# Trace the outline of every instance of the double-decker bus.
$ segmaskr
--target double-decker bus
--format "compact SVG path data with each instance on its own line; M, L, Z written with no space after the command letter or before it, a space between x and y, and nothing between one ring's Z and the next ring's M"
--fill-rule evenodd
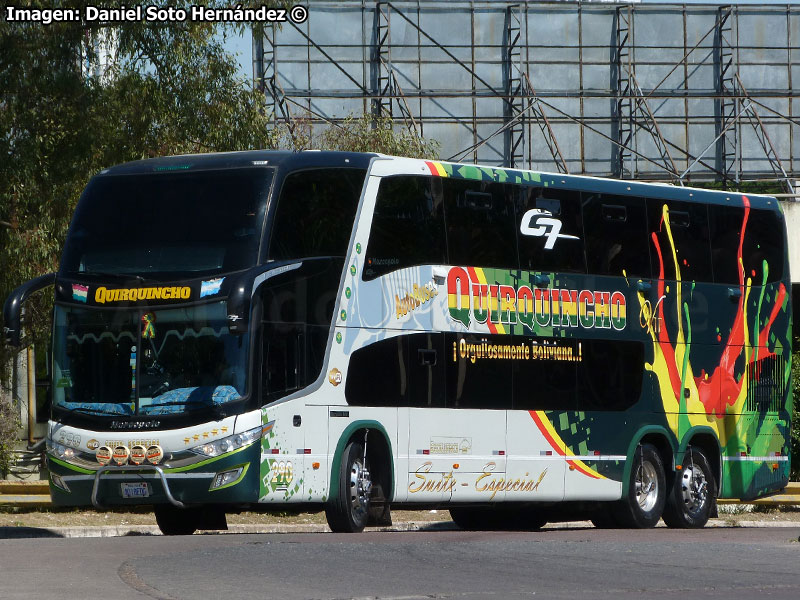
M539 528L560 509L588 510L597 526L653 527L661 517L671 527L702 527L716 509L716 498L754 499L785 487L789 473L791 308L784 218L775 198L355 153L254 151L145 160L105 169L90 181L74 213L58 272L22 285L7 300L4 313L9 341L19 344L21 304L33 291L54 283L52 402L47 451L53 502L65 506L153 505L159 527L169 535L225 527L225 514L245 508L281 511L324 506L331 530L352 532L391 520L391 506L444 506L462 528Z

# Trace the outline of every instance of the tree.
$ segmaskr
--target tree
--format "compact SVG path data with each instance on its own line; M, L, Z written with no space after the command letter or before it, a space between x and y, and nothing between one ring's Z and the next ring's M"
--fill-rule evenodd
M218 24L187 21L183 23L125 23L111 30L96 23L53 23L49 25L4 21L0 23L0 229L0 298L4 298L15 286L38 275L55 270L71 216L82 189L92 175L108 165L157 155L272 147L276 138L269 126L262 96L237 75L235 59L223 50L225 28ZM105 76L91 76L83 66L98 59L92 40L105 39L117 54ZM27 322L38 338L47 333L50 310L47 300L36 299L29 305ZM84 9L86 2L56 1L51 6ZM0 364L7 364L8 349L0 347ZM211 8L228 4L214 1L204 3ZM125 2L107 2L103 6L113 8ZM171 1L169 5L188 6L187 2Z
M171 154L284 147L294 148L325 147L342 150L364 150L413 156L434 155L436 146L401 130L395 133L391 120L353 117L313 140L310 135L297 136L285 126L271 127L263 95L238 76L235 59L223 50L224 37L246 26L186 21L182 23L116 23L112 29L97 23L54 23L46 25L0 21L0 303L14 287L39 275L56 270L70 220L81 191L92 176L105 167L127 161ZM26 328L36 345L47 348L53 294L43 292L26 303ZM11 406L0 404L0 471L9 436L19 426ZM116 56L105 72L94 73L85 66L98 64L101 41ZM83 9L91 3L66 0L54 0L49 7ZM13 351L4 341L0 343L0 377ZM208 8L229 7L231 3L213 0L204 3ZM171 0L158 5L186 7L196 3ZM133 6L130 2L110 0L103 7ZM289 2L242 2L241 5L285 5Z

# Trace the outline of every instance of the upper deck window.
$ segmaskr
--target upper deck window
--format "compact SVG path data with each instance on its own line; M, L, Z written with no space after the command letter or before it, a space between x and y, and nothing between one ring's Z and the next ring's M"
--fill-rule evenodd
M584 237L581 210L581 196L579 192L571 190L555 189L551 187L521 187L518 197L517 217L519 224L517 232L519 244L520 267L526 270L582 273L586 272L584 253Z
M704 204L669 200L649 199L647 205L651 250L652 273L655 278L663 271L663 279L668 280L702 281L709 282L713 281L708 213L708 207Z
M273 169L234 169L217 171L101 176L92 180L80 200L71 225L61 265L62 272L80 273L159 274L172 278L189 277L240 270L256 264L267 198Z
M364 279L369 280L389 272L411 266L427 264L446 264L444 207L441 178L410 176L395 176L384 178L380 183L366 255L367 264L363 272Z
M784 245L783 226L778 213L760 209L749 209L746 224L744 207L712 205L710 209L711 227L711 247L715 281L731 285L739 285L741 275L743 284L749 277L754 285L760 285L766 276L767 283L782 280L784 263ZM741 274L738 257L740 244L742 256Z
M273 222L268 259L279 260L321 256L345 256L354 224L355 216L366 173L363 169L326 168L305 170L289 173L282 185Z
M643 198L631 196L616 196L600 194L583 194L583 213L586 236L586 254L589 273L601 275L641 277L650 277L651 271L647 230L647 220L646 203Z
M508 268L518 268L513 197L514 187L492 182L447 178L442 180L444 197L449 263L456 265L473 265L483 267Z

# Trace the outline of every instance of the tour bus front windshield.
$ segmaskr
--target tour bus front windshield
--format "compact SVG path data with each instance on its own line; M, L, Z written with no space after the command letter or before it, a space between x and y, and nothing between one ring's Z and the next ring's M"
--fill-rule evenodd
M246 396L249 334L233 335L228 330L225 302L216 302L178 308L109 311L57 305L54 318L53 403L56 408L88 415L131 415L152 416L177 415L200 410L219 409Z
M240 270L256 265L269 192L274 170L270 168L240 168L214 171L193 171L127 175L97 176L88 185L76 209L65 246L61 267L62 273L112 274L154 276L163 279L184 279Z

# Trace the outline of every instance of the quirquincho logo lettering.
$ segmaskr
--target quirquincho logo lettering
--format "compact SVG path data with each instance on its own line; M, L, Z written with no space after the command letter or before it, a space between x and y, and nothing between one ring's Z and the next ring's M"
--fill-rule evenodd
M94 299L96 303L101 304L109 302L132 302L144 300L176 300L180 299L185 300L189 299L191 295L191 288L187 286L175 286L171 287L124 288L120 289L108 289L104 287L99 287L96 289Z
M455 267L449 270L447 280L448 308L451 318L461 323L469 330L471 323L484 324L521 324L533 333L537 327L571 328L624 330L627 324L626 299L622 291L573 290L569 289L531 287L526 285L488 284L485 276L479 276L478 270Z

